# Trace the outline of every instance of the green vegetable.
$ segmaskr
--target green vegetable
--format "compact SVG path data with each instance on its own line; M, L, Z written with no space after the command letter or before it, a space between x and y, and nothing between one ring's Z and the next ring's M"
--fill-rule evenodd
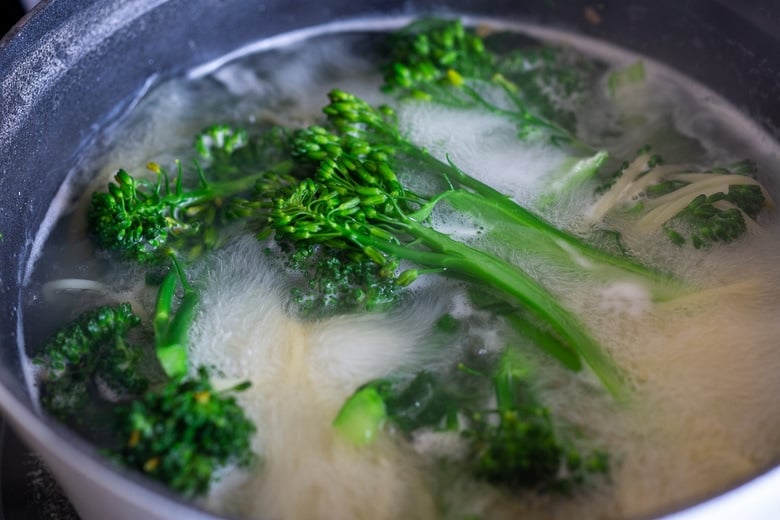
M387 414L384 402L377 389L369 385L358 390L342 407L334 420L333 425L335 429L344 439L352 444L359 446L370 444L374 440L384 424Z
M554 426L549 409L539 403L532 387L529 367L514 348L506 348L490 378L489 390L495 394L495 407L485 407L486 397L480 397L481 389L473 383L487 380L482 374L461 366L458 383L462 392L453 391L456 383L426 371L419 372L412 381L402 382L385 379L369 382L356 391L344 404L334 422L335 429L345 440L359 446L369 444L386 424L391 424L406 435L432 430L448 431L463 438L466 444L466 458L453 460L448 464L463 465L475 478L488 481L492 484L513 489L532 489L545 492L570 492L592 475L609 474L609 458L606 452L579 448L561 436ZM463 392L465 386L477 391Z
M194 256L219 244L217 229L249 216L262 201L252 200L251 194L257 185L286 183L289 164L276 164L273 169L247 171L247 163L261 164L267 157L276 153L277 140L253 141L251 146L241 146L242 139L228 139L223 135L229 132L221 126L220 140L212 136L212 140L223 145L204 144L204 137L198 141L198 147L205 156L213 161L208 171L228 180L207 182L203 169L196 165L198 185L194 187L185 186L182 167L178 163L178 173L172 182L166 170L156 163L148 163L147 168L157 176L154 182L134 177L124 170L119 170L105 192L94 192L88 212L89 229L101 248L119 253L123 258L144 263L156 263L168 257L172 250L181 255ZM210 135L217 132L213 128ZM239 130L236 135L244 135Z
M607 84L609 91L612 96L625 87L631 85L644 82L645 78L645 74L644 63L640 60L620 69L611 72L607 77Z
M388 421L405 433L410 434L417 430L429 428L447 430L456 430L458 425L458 414L465 403L471 402L465 396L455 393L453 389L443 384L440 376L428 371L421 371L410 381L399 382L388 379L375 380L361 386L342 406L333 424L344 440L356 445L370 444Z
M330 315L364 311L369 312L387 310L396 304L400 297L400 285L396 283L394 269L380 266L362 255L350 255L345 252L336 252L315 247L302 247L287 254L289 268L303 276L304 285L293 287L292 292L297 309L301 316L308 318L321 318Z
M41 368L43 376L39 382L41 404L52 415L71 424L80 430L89 425L90 420L101 414L102 407L100 403L109 399L125 398L142 393L148 386L142 348L127 342L128 332L140 324L140 318L134 314L129 304L125 303L115 306L105 306L83 313L51 337L32 361Z
M278 192L267 220L279 239L300 248L318 244L330 249L361 254L382 266L392 266L399 260L409 261L421 268L399 276L407 283L422 272L437 272L491 287L524 309L568 349L587 363L614 394L622 394L619 372L574 315L562 306L556 297L527 274L495 255L455 240L427 225L426 219L438 204L446 204L458 211L477 217L487 230L495 225L509 226L521 233L530 234L559 260L573 262L571 250L598 260L610 267L663 284L669 279L628 259L604 252L553 226L500 193L463 172L454 165L440 162L402 136L389 107L374 108L351 94L337 90L330 93L331 103L324 108L331 127L314 126L294 133L292 153L296 159L315 168L314 175ZM422 162L427 175L438 176L447 183L439 194L423 196L402 185L396 173L410 159Z
M543 209L552 206L566 196L571 196L577 193L577 189L581 188L587 181L595 178L600 169L610 156L606 151L599 151L592 156L581 159L574 158L570 160L570 165L559 173L551 177L545 186L542 193L538 196L536 204L538 208Z
M631 163L626 163L599 191L599 198L590 210L589 218L595 222L609 215L622 214L630 217L638 232L647 234L662 230L673 243L683 246L688 240L698 249L717 243L729 243L743 236L748 228L746 219L756 219L763 208L773 204L761 184L752 177L757 170L751 161L742 161L726 167L713 168L709 171L693 170L689 167L662 164L660 156L650 154L649 148L643 148Z
M515 85L517 94L529 108L546 120L553 123L574 136L577 129L577 118L575 113L588 99L588 94L591 84L595 82L600 69L592 60L580 54L570 47L548 44L530 44L526 42L522 45L510 37L508 43L508 52L494 52L497 56L496 68L504 78ZM488 35L485 39L487 48L495 48L504 34L499 34L492 37Z
M168 377L175 378L183 375L188 371L187 352L187 345L189 329L193 320L198 300L198 295L188 283L178 262L174 258L174 266L164 278L159 289L153 322L156 354L159 362ZM184 292L176 312L172 313L172 308L177 282L181 282Z
M495 374L492 378L496 399L496 409L471 412L468 418L468 426L462 434L470 441L472 470L476 476L493 484L514 488L530 488L542 490L570 491L573 485L582 483L588 474L606 474L609 470L608 458L605 452L599 450L584 455L574 447L560 440L552 423L548 409L537 402L528 383L527 368L514 349L508 348L502 356Z
M44 346L41 354L36 357L36 363L43 365L49 370L59 372L95 359L95 352L107 344L114 346L123 342L128 331L140 324L140 318L134 314L129 303L125 303L115 306L105 306L83 313L73 321L50 338Z
M559 86L580 82L570 63L560 66L551 51L535 54L518 52L502 57L490 51L483 40L456 20L428 18L414 22L392 35L388 52L389 59L383 68L385 79L384 89L407 98L437 103L452 107L485 110L513 121L517 126L519 136L524 137L541 130L557 142L567 142L586 149L573 135L573 114L557 106L551 99L559 92L545 91L534 79L534 75L560 78ZM492 89L492 95L485 95L485 88ZM504 101L493 101L497 97L503 97ZM516 78L519 84L509 79ZM568 86L569 95L573 89Z
M125 444L113 454L124 465L159 481L188 496L203 494L207 491L217 469L230 465L246 466L253 461L250 439L256 428L246 417L232 393L245 389L246 385L219 392L214 389L204 368L200 368L194 378L174 378L159 391L146 393L142 398L117 409L117 430Z

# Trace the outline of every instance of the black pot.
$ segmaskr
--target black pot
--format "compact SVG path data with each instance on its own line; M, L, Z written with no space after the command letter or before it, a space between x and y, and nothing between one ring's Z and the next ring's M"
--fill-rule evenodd
M776 137L780 137L780 8L772 2L725 0L628 1L470 0L433 1L353 0L308 1L246 0L52 0L41 5L0 42L0 290L0 404L7 419L43 455L84 518L211 518L170 496L165 490L112 470L94 450L67 431L37 414L27 390L20 355L21 312L26 299L25 286L31 271L37 233L47 216L51 201L82 150L92 141L99 129L118 117L148 86L256 40L293 29L354 16L445 11L524 20L554 26L613 42L668 64L707 85L739 107ZM736 498L756 506L756 493L763 489L780 490L780 473L774 471L738 490ZM684 513L691 517L706 509ZM730 507L728 500L714 506Z

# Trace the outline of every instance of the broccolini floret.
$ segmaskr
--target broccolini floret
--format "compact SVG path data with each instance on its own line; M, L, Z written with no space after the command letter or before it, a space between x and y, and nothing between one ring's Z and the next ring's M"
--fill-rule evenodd
M609 472L608 455L600 450L584 453L560 439L552 422L549 410L537 402L528 381L527 368L514 350L509 347L502 356L492 380L496 399L496 409L472 412L467 416L468 426L462 433L470 442L470 458L474 475L493 484L514 488L529 488L544 491L569 491L573 485L582 483L588 474L605 474Z
M140 324L140 318L134 314L129 303L124 303L114 306L105 306L85 312L51 337L44 346L41 354L36 357L36 363L43 365L49 370L60 372L71 366L78 365L94 358L95 351L101 348L103 344L123 341L128 331Z
M471 29L464 27L460 20L426 18L414 22L391 35L388 54L389 59L383 68L385 81L383 89L406 98L432 102L452 107L485 110L515 122L520 138L541 131L549 135L554 142L566 142L585 150L591 151L576 139L574 132L576 124L573 112L562 106L562 99L572 97L575 91L584 90L588 75L585 67L578 67L574 61L565 59L563 52L547 47L537 51L515 51L506 55L496 54L487 47L484 40Z
M40 369L39 385L40 403L49 414L72 425L77 430L85 430L92 420L104 413L107 402L139 395L148 388L147 370L142 349L128 341L128 332L140 325L140 318L134 314L129 303L112 306L103 306L83 313L52 336L45 344L41 352L32 360Z
M255 212L262 201L255 199L252 195L256 185L278 184L288 183L289 157L287 163L271 161L274 166L258 170L258 165L264 165L284 151L282 145L286 137L277 130L266 132L264 139L247 142L244 130L219 125L206 130L196 141L196 148L207 163L207 172L220 180L208 181L203 169L196 162L197 186L189 186L185 178L182 166L178 163L175 179L171 179L167 171L156 163L148 163L147 168L156 176L154 181L134 177L123 169L119 170L105 192L94 192L88 211L88 227L100 248L117 253L123 258L149 264L162 262L172 251L183 257L195 257L204 250L212 249L220 243L218 231L232 222L246 218Z
M229 465L246 466L253 460L250 440L255 428L235 399L233 393L245 389L246 385L222 391L215 390L205 369L201 367L194 378L174 378L159 391L147 393L141 398L117 409L117 432L124 440L124 445L114 454L122 464L155 479L188 496L199 495L207 491L218 469Z
M302 277L303 281L291 290L297 312L304 318L321 318L331 315L364 311L371 312L386 310L395 305L400 297L400 288L396 283L394 266L381 266L364 256L312 247L302 247L286 254L288 258L287 266L293 273Z

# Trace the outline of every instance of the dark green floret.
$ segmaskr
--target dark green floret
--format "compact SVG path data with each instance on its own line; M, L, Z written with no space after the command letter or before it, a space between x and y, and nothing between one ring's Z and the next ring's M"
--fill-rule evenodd
M291 290L297 311L304 318L321 318L332 315L359 312L376 312L390 309L399 301L401 288L397 282L394 266L381 266L363 255L355 255L345 251L324 250L317 247L302 247L289 254L287 266L293 273L302 277L302 282Z
M512 348L506 350L492 379L496 400L496 409L471 412L468 418L468 427L461 433L470 441L472 470L477 478L483 479L493 484L513 488L528 488L543 491L571 491L574 486L583 483L589 474L607 474L609 470L608 455L603 451L583 452L559 438L547 408L537 402L533 391L529 384L528 369Z
M94 359L97 351L107 344L113 346L124 341L127 332L140 324L140 318L134 314L129 303L124 303L114 306L104 306L83 313L65 327L50 338L44 346L41 354L36 357L36 364L45 366L48 370L59 372Z
M213 481L215 470L229 465L246 466L253 461L250 439L256 428L245 416L233 393L245 389L246 385L222 391L215 390L205 369L201 367L194 378L174 378L159 391L146 393L143 397L117 410L117 430L125 445L114 454L121 463L169 486L173 489L189 496L204 494Z
M33 359L34 363L40 367L42 374L39 384L41 403L49 414L73 424L78 429L87 425L91 416L99 413L100 403L110 399L114 400L140 394L148 387L143 349L128 341L128 333L140 324L140 318L134 314L129 304L125 303L114 306L105 306L83 313L51 337L44 346L42 352Z

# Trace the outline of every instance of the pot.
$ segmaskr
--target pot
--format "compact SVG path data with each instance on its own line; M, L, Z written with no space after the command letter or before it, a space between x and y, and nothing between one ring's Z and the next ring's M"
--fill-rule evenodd
M739 107L776 138L780 136L780 34L776 29L780 9L771 3L701 0L669 1L571 1L527 0L520 5L512 0L397 1L393 0L298 2L242 0L52 0L37 7L0 42L0 267L0 403L4 416L46 462L84 519L126 519L213 518L152 483L111 468L94 449L69 431L37 413L26 386L22 351L22 312L27 296L25 286L31 273L38 231L51 216L48 207L83 149L91 143L101 129L125 112L149 86L262 38L335 19L378 14L413 14L432 10L518 19L546 24L613 42L668 64L709 86ZM780 469L774 469L725 494L669 518L769 518L780 509Z

